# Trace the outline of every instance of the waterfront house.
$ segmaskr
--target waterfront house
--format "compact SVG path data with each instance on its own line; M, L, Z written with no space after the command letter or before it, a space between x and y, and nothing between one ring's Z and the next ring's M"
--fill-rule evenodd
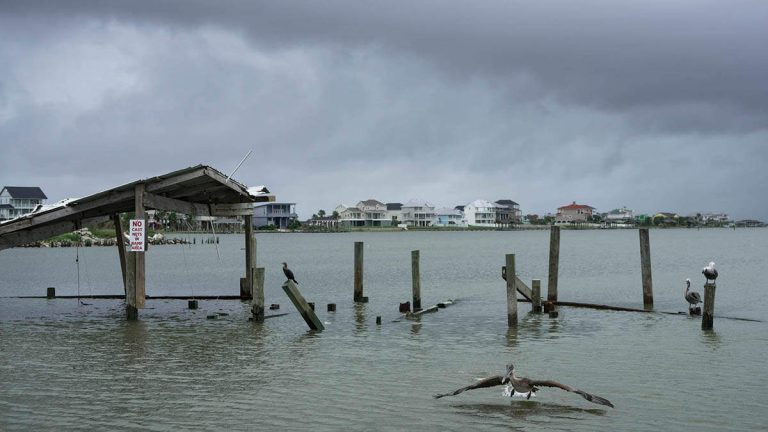
M519 207L519 204L509 199L503 199L494 202L502 207L497 208L497 220L499 224L503 225L520 224L522 221L522 213Z
M555 218L555 223L573 223L588 222L593 213L594 208L588 205L578 204L574 201L572 203L558 208Z
M472 226L493 227L500 223L499 214L509 210L505 206L492 202L486 200L478 199L464 206L464 215L468 226Z
M658 225L662 223L667 225L672 224L677 224L679 219L679 215L675 213L667 212L659 212L653 216L653 222Z
M356 207L363 212L364 226L368 226L377 227L390 225L391 220L387 213L387 205L374 199L368 199L357 203Z
M43 192L40 187L32 187L4 186L0 192L0 220L12 219L32 212L37 206L45 203L47 197Z
M617 209L612 210L605 215L604 219L606 223L626 223L634 221L634 215L632 210L624 206L623 208Z
M431 226L435 216L434 206L425 201L419 200L411 200L402 206L402 215L403 219L402 222L409 226L422 227Z
M348 227L360 227L365 226L365 219L363 211L359 208L355 206L350 206L343 204L341 204L335 208L335 212L339 215L339 222L341 226Z
M321 216L323 217L318 216L310 219L306 221L306 224L310 226L321 227L328 229L336 229L340 226L340 220L333 216Z
M286 229L293 221L297 220L298 216L295 211L295 203L263 202L254 204L253 226L258 227L271 225L279 229Z
M728 214L724 213L707 213L702 215L702 221L706 224L720 224L727 223L731 221L731 219Z
M403 219L402 210L402 203L386 203L387 211L387 217L391 220L390 224L393 226L397 226L398 224L402 223Z
M454 208L442 208L435 211L435 219L433 222L433 226L448 227L466 227L466 222L464 218L463 212L460 211Z

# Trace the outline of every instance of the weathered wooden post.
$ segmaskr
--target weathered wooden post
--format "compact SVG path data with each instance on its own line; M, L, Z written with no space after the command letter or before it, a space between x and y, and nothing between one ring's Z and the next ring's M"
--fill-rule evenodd
M710 330L713 328L714 308L715 298L716 284L712 283L706 283L704 286L704 305L702 315L702 330Z
M516 284L515 258L515 254L507 254L506 259L507 279L506 277L507 295L508 317L508 326L511 327L517 326L518 319L517 314L517 295Z
M547 301L556 302L558 297L558 283L559 261L560 237L560 227L552 225L550 232L549 270L548 279L548 286Z
M122 278L124 287L124 293L128 292L127 291L126 284L126 253L124 243L124 238L119 214L115 213L112 217L113 222L115 230L116 240L116 244L118 248L119 257L121 269Z
M131 301L127 303L126 317L130 320L139 318L137 310L145 307L146 295L145 282L146 278L145 273L145 251L131 252L127 255L133 255L134 268L133 275L133 293L130 295ZM146 216L144 201L145 184L136 184L134 189L135 219L144 221L144 243L146 249L146 235L147 231ZM128 268L126 278L130 272Z
M256 243L253 231L252 215L244 215L245 231L245 268L246 266L245 277L246 283L244 288L241 283L241 290L240 294L241 300L247 300L252 299L254 276L253 276L256 265Z
M420 253L418 249L411 252L412 276L412 292L413 308L414 312L421 310L420 279L419 257Z
M263 267L255 268L254 275L253 292L252 297L251 310L253 315L254 321L260 322L264 320L264 284L265 270Z
M46 298L51 299L56 297L55 292L55 287L48 287L46 293Z
M311 330L324 330L324 326L308 303L301 294L293 281L289 280L282 285L282 287L286 294L300 313Z
M363 242L354 242L354 294L353 298L354 302L364 302L363 295L363 255L364 251L363 246L364 246Z
M532 291L531 301L532 307L532 312L537 313L541 313L541 281L538 279L533 279L531 287Z
M335 312L336 310L336 304L334 303L328 303L327 306L327 311L330 312Z
M648 228L641 228L639 231L640 244L641 266L642 279L643 299L644 309L653 309L652 275L651 270L650 243Z
M138 320L138 310L136 306L136 263L137 253L133 252L127 254L126 259L127 266L126 267L126 277L125 281L126 291L125 301L126 305L126 320Z

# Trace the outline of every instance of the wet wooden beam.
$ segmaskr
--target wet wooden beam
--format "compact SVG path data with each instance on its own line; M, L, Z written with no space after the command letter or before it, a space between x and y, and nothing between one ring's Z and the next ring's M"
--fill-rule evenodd
M354 275L353 298L353 302L363 302L363 285L364 243L362 242L354 242Z
M507 285L508 326L511 327L517 326L518 321L517 304L517 292L515 272L515 254L506 254L506 266L508 274L506 279ZM511 274L514 277L510 277Z
M547 290L548 288L547 299L549 301L556 302L558 297L558 284L559 262L560 238L560 227L556 226L552 226L550 230L549 268L548 281Z
M282 285L283 290L295 306L311 330L324 330L324 326L315 313L301 294L294 282L289 280Z
M541 291L540 289L541 285L541 281L538 279L532 279L532 294L531 298L532 308L532 312L536 313L540 313L542 308L541 303Z
M263 321L264 317L264 286L265 270L262 266L261 268L256 268L254 272L254 283L251 307L252 314L255 321Z
M701 326L702 330L711 330L713 327L714 310L715 298L716 285L713 283L707 283L704 287L704 304L702 314L702 322Z
M412 292L413 310L417 311L421 310L420 278L420 265L419 261L420 257L420 253L418 249L411 252L412 276Z
M146 275L145 252L129 252L136 255L135 260L135 308L140 309L145 308L145 298L146 290L145 286L146 280ZM145 221L145 248L146 246L146 235L147 231L146 214L144 200L145 185L141 183L135 186L135 218L140 219Z
M127 293L126 276L126 252L124 243L124 238L119 213L113 214L112 219L114 226L116 238L116 245L118 249L118 252L121 270L122 278L124 289L124 293Z
M193 203L177 199L154 194L148 192L144 192L144 203L146 208L163 210L186 214L196 216L211 216L211 212L208 205Z
M649 309L653 309L653 297L652 282L651 263L650 246L649 231L647 227L639 229L641 264L643 299L644 308Z

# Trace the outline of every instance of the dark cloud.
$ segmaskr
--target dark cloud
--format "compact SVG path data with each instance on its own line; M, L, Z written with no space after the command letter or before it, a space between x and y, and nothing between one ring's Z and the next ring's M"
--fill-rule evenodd
M751 199L768 180L762 167L768 159L768 58L763 53L768 34L768 4L761 2L523 2L495 1L469 4L442 2L80 2L5 2L0 15L0 141L7 156L0 163L3 183L37 183L56 198L93 192L102 188L202 162L228 171L252 147L257 152L235 177L252 184L266 183L284 199L298 202L303 217L316 210L371 197L390 202L419 198L450 206L476 199L513 198L529 211L542 213L577 199L606 211L624 204L642 211L729 211L738 216L768 218L768 204Z

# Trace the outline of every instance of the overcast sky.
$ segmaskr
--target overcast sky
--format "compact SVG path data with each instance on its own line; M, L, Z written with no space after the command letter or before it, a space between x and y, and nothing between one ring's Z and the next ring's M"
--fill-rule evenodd
M248 186L266 184L279 201L296 202L300 216L371 198L390 203L422 198L439 207L464 204L477 199L518 201L523 212L543 214L576 200L604 212L625 205L639 212L728 212L732 217L768 220L768 1L581 0L577 1L274 1L0 1L0 185L40 186L52 201L87 195L128 182L203 163L229 173L251 148L255 152L233 177Z

